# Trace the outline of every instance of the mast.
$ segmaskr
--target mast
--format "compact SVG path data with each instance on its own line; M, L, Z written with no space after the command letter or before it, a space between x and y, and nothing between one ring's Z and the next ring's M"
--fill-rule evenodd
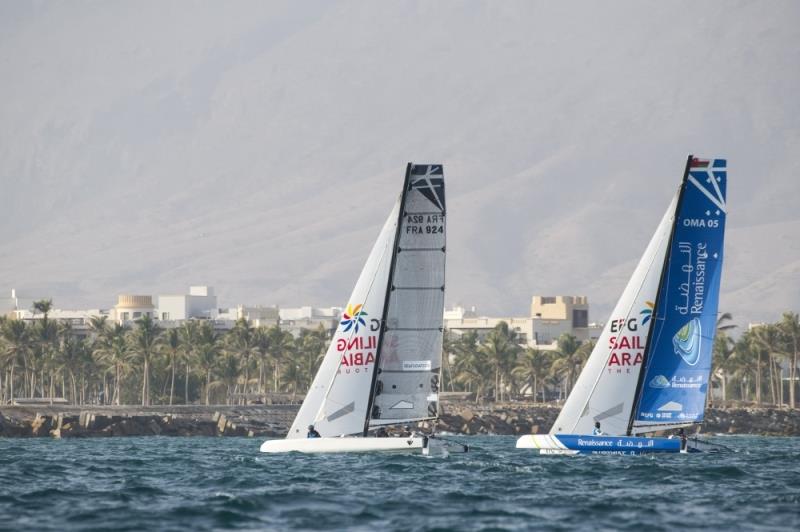
M364 438L368 435L369 423L371 416L374 403L376 385L378 381L379 365L380 360L383 349L383 343L387 326L387 316L391 292L394 288L394 275L399 241L403 218L405 214L405 205L413 163L409 162L407 165L396 226L395 236L393 242L392 252L388 279L380 323L381 324L375 358L373 365L374 369L372 377L364 425L363 434Z
M651 349L652 337L656 328L657 321L662 317L657 315L663 286L667 275L668 265L670 261L672 253L672 245L676 226L678 222L678 217L686 190L686 186L693 155L689 154L687 160L683 176L679 195L674 213L674 217L662 268L653 308L652 323L648 331L646 342L634 395L634 399L626 432L627 437L632 434L632 430L639 404L641 391L645 377L647 364Z

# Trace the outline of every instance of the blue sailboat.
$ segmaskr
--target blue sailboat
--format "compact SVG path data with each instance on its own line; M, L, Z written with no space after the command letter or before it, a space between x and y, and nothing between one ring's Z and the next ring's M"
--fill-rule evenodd
M537 449L542 454L632 454L699 451L702 445L685 437L646 437L655 432L686 428L702 422L709 385L722 267L726 209L727 164L725 159L703 159L689 155L681 184L623 293L554 425L548 434L522 436L517 442L517 448Z

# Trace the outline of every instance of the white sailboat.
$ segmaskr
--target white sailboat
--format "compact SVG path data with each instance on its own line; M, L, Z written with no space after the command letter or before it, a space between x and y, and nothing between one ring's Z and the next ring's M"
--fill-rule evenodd
M711 353L715 331L722 263L726 207L727 166L724 159L705 160L689 156L681 185L665 213L549 434L522 436L517 442L517 448L537 449L543 454L632 454L689 450L686 442L679 439L641 437L637 435L689 426L702 421L711 367Z
M444 178L442 165L408 163L402 191L367 259L325 356L301 407L285 439L265 441L259 450L269 453L297 451L314 453L331 452L427 450L432 440L423 434L404 437L368 437L380 427L434 419L438 416L445 280L446 235ZM308 438L307 431L312 424L322 437Z

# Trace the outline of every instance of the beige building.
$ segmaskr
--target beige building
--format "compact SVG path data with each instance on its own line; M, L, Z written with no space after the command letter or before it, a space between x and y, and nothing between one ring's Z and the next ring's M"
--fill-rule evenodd
M556 341L561 334L568 333L583 341L597 339L602 331L602 326L589 323L589 310L588 299L584 296L533 296L531 306L531 315L527 317L492 317L478 316L475 307L468 309L457 307L445 311L444 316L445 328L458 334L469 331L476 331L481 339L501 322L507 322L510 328L516 331L522 343L540 349L557 349Z
M153 304L151 295L119 295L117 303L114 308L113 319L117 322L121 324L142 318L146 315L152 318L155 316L156 308Z

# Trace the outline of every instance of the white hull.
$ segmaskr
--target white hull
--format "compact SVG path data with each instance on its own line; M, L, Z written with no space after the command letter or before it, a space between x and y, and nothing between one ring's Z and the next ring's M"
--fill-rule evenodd
M268 440L261 445L260 451L267 453L283 453L290 452L313 453L379 452L390 452L427 451L427 438L419 437L398 438L400 437L380 438L346 437L324 438L292 439Z
M534 449L539 450L540 454L565 455L573 455L578 454L578 451L571 450L566 447L556 438L548 434L542 435L524 435L517 440L516 445L516 449Z

